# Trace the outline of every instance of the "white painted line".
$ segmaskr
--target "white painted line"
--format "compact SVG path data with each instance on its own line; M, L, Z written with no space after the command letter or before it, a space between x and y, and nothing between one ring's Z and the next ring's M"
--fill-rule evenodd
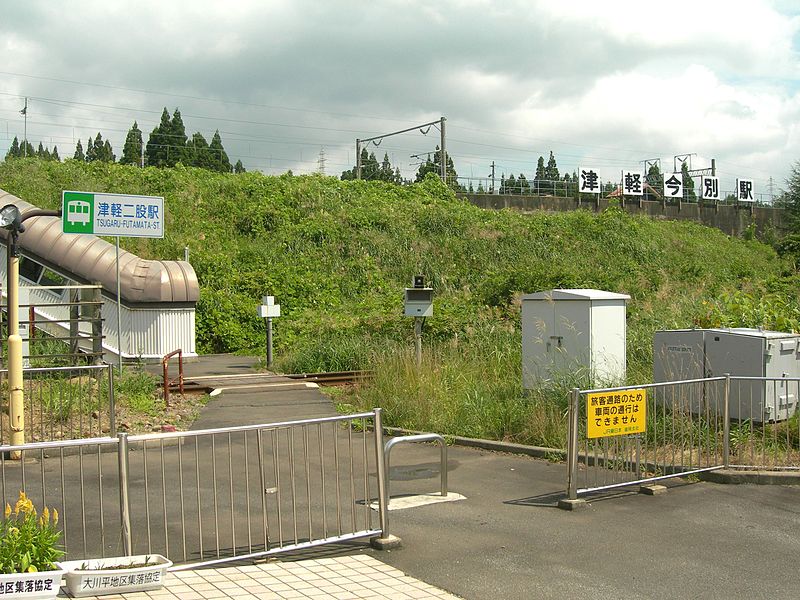
M240 378L255 378L259 377L264 378L277 378L288 379L283 376L266 373L244 373L240 374L223 374L217 375L195 376L185 376L185 380L198 380L217 379Z
M433 504L457 501L466 499L466 497L457 493L449 492L447 496L442 496L438 493L394 497L389 501L388 508L389 511L400 510ZM378 510L378 503L374 502L370 504L370 508L376 511Z
M214 392L219 393L224 390L260 389L270 390L285 389L318 389L319 387L316 383L308 382L295 382L291 383L280 383L268 384L270 383L235 385L230 385L219 387L214 389ZM212 391L212 396L215 395Z

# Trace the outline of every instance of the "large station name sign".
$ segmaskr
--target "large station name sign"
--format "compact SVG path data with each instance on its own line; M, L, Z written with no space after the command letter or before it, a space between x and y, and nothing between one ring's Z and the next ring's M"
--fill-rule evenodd
M623 196L643 196L649 184L644 173L637 171L622 171L621 176L621 188ZM598 194L602 192L600 179L596 170L591 168L579 168L579 193ZM664 197L678 199L683 198L684 187L683 182L683 174L678 172L664 174L663 185L660 191ZM711 201L721 201L722 199L718 177L704 174L700 179L699 195L702 200ZM741 202L754 202L754 183L752 179L736 178L736 199Z
M164 198L160 197L70 191L63 191L62 196L62 224L64 233L91 234L104 236L164 238Z

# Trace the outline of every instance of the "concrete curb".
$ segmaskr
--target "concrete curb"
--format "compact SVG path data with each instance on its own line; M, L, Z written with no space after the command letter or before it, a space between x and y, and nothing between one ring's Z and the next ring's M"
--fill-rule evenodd
M699 474L701 480L715 483L726 484L786 485L800 486L800 471L761 471L730 469L719 470L706 472Z

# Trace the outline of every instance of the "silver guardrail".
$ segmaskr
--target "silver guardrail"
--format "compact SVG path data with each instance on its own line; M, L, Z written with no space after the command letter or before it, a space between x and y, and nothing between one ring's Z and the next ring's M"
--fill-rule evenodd
M800 466L800 378L726 376L587 390L573 389L569 398L567 466L567 497L574 500L580 495L721 469L797 470ZM641 389L646 396L646 427L640 432L629 434L611 433L603 438L589 435L589 418L609 425L617 415L623 427L619 403L602 401Z
M447 446L445 440L441 435L433 433L418 434L394 437L387 441L384 446L386 483L386 493L387 505L391 502L390 487L390 461L391 451L393 447L401 443L424 442L435 442L439 444L440 448L440 488L441 496L446 497L448 493L447 456Z
M131 554L164 554L176 563L175 570L265 556L369 537L387 537L384 453L380 408L372 412L314 419L161 434L131 435L0 446L0 502L13 504L22 489L36 505L57 508L68 560ZM377 517L370 507L375 498L378 505Z

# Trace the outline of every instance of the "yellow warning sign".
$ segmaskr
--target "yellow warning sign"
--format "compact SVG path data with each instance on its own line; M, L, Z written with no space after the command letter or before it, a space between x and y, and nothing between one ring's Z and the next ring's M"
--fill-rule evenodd
M646 431L646 389L631 389L622 391L593 393L586 396L587 416L587 432L588 438L596 438L640 433Z

